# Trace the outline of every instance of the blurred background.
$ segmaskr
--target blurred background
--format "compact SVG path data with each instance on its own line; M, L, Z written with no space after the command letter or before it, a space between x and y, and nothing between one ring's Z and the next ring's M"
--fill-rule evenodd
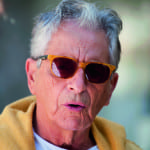
M101 116L121 124L125 126L127 133L127 138L135 142L145 150L150 150L150 77L150 14L150 0L105 0L105 4L101 1L91 0L91 2L95 2L103 7L110 7L116 10L123 20L123 30L121 33L120 38L122 46L122 56L118 71L119 75L119 81L115 91L112 97L110 105L104 108L99 114ZM60 1L56 0L0 0L0 113L6 105L20 98L30 95L27 85L24 65L27 57L29 56L31 32L33 25L33 18L40 13L54 7Z

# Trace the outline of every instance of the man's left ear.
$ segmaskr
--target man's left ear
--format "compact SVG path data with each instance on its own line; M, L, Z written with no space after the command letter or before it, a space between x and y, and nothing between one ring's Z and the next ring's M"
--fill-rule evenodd
M109 96L111 96L118 82L119 75L117 74L119 73L115 73L112 75L112 79L110 80L110 84L111 88L110 86L111 95Z
M108 100L105 105L108 105L110 101L110 99L115 88L117 84L119 76L118 73L114 73L111 78L109 82L110 82L109 85L109 93L108 91L109 95Z

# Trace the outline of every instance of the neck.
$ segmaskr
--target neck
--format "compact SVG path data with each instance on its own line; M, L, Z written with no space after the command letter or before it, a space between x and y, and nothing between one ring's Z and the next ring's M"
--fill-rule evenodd
M79 130L75 131L73 130L69 130L63 129L59 127L55 124L50 123L52 122L47 123L47 121L44 121L43 117L42 119L38 117L38 113L34 113L33 126L36 133L43 138L49 142L60 147L65 148L71 150L86 150L91 147L95 145L97 145L96 144L92 135L90 131L90 128L87 128L83 130Z

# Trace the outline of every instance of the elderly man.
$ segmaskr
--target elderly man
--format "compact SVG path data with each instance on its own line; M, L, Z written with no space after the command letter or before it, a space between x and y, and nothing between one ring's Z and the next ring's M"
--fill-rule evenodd
M118 75L116 72L120 58L120 50L119 33L122 27L122 23L116 12L110 9L99 10L92 4L79 0L63 0L53 11L42 14L38 17L33 32L31 43L31 57L26 60L26 70L29 88L33 96L29 96L6 107L1 116L0 117L0 150L62 150L66 149L73 150L139 150L140 148L130 141L126 139L124 128L117 124L102 118L96 116L103 107L108 105L112 94L116 86L118 79Z

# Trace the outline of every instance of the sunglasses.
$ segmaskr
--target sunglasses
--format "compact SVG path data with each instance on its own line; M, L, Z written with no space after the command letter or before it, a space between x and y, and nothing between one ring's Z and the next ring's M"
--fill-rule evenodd
M88 81L92 83L104 83L110 78L112 74L115 70L116 68L114 65L97 62L85 62L87 63L82 62L78 62L77 60L70 57L63 56L47 55L43 55L45 56L40 56L36 58L32 58L35 60L39 60L38 59L44 60L48 59L50 62L50 69L53 75L57 77L67 79L73 77L76 72L79 69L77 68L81 68L84 70L85 76Z

